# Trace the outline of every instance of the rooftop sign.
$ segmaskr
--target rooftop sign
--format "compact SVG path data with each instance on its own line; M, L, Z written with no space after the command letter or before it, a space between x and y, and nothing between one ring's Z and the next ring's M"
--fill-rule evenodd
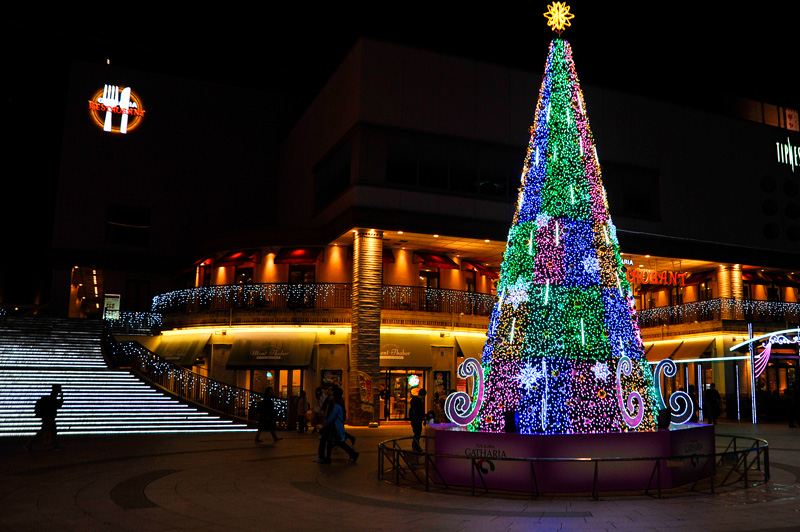
M793 173L796 166L800 166L800 147L796 146L792 146L789 137L786 138L786 143L776 142L777 158L779 163L790 165L792 169Z
M137 94L129 87L125 87L120 90L119 86L106 84L102 90L98 90L89 102L89 112L94 122L106 132L125 134L138 126L145 115L145 111Z

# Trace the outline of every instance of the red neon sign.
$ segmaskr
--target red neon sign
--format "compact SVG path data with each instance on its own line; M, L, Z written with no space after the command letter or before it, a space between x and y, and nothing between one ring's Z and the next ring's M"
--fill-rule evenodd
M138 95L132 91L130 87L107 85L102 89L97 91L88 102L89 112L92 119L101 129L108 132L125 134L139 126L146 112Z
M656 284L681 286L685 286L685 278L688 274L688 272L681 273L673 271L662 271L642 270L638 269L628 269L625 276L630 284L638 283L639 284Z

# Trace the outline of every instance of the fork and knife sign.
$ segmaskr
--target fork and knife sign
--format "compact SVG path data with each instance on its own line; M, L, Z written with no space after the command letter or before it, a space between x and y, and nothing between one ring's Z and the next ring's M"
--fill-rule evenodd
M131 91L130 87L124 88L120 94L119 86L105 84L103 91L103 96L97 101L107 107L104 124L104 131L111 132L112 117L115 108L119 106L121 113L120 133L124 134L127 132L128 114L127 112L130 107L130 95Z

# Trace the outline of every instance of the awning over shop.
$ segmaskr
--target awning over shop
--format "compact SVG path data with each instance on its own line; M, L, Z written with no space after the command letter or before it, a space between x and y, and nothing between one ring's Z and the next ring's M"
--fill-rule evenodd
M281 248L274 259L274 264L314 264L323 248L318 248L310 247L308 248Z
M770 278L774 281L773 282L776 286L787 287L800 287L800 280L794 275L785 273L781 274L776 273L774 274L770 274Z
M464 336L455 336L460 352L467 358L474 358L480 361L481 359L483 350L486 343L486 337Z
M304 368L309 367L316 338L316 333L300 332L284 332L280 333L265 332L261 333L236 333L232 345L226 369L254 369L267 367Z
M680 346L677 351L671 358L676 361L701 358L703 354L709 347L714 340L714 339L705 338L703 339L689 339L684 341Z
M247 251L238 251L227 254L216 261L214 265L219 267L236 266L240 265L246 262L258 262L260 257L260 252L257 250L249 250Z
M710 279L711 275L711 272L691 272L684 280L684 285L688 286L691 285L698 285Z
M647 345L646 346L646 359L651 362L657 362L666 358L670 358L679 348L683 342L682 340L675 340L671 341L659 342Z
M755 271L751 270L742 274L742 282L755 284L783 286L800 286L800 279L795 275L788 273L768 273L760 271Z
M183 269L180 273L185 274L196 272L198 267L210 267L214 262L214 257L205 257L207 258L200 259L192 263L192 265L187 267Z
M786 274L785 277L788 283L789 283L788 286L800 287L800 275L793 273L791 274Z
M430 338L428 334L381 334L380 361L380 367L409 368L432 368L432 352Z
M161 342L155 350L156 354L162 358L180 366L192 366L210 339L210 333L202 333L198 334L190 334L172 335L163 337Z
M487 276L491 278L498 278L499 276L495 271L490 270L481 264L476 261L463 260L462 265L465 270L473 270L483 275Z
M425 266L446 269L459 269L459 266L451 259L445 255L418 251L413 254L420 260L414 262L422 262Z

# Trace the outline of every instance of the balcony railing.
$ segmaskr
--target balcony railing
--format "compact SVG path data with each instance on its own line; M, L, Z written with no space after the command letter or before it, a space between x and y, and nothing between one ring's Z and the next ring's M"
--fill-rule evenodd
M639 328L659 327L663 325L677 325L685 323L724 320L738 320L758 322L788 322L797 323L800 319L800 303L775 302L756 300L737 300L725 298L720 298L711 300L694 302L671 306L638 311Z
M156 296L153 300L152 311L163 314L185 313L227 310L294 310L317 309L350 309L352 304L352 285L343 283L324 283L302 284L268 283L267 284L223 285L177 290ZM485 316L490 315L495 299L494 295L455 290L408 286L396 286L388 285L383 287L383 310L437 312Z

